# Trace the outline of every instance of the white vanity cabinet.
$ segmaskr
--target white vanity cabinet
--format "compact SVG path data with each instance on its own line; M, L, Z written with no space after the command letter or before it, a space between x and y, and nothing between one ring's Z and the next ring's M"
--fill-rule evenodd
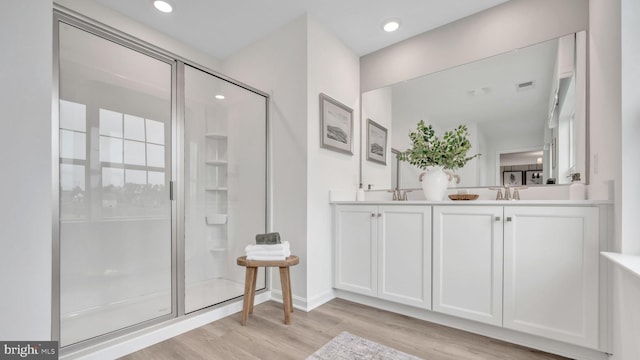
M598 348L599 242L599 210L594 207L529 207L513 206L504 208L504 298L503 327L592 348Z
M340 204L335 206L335 288L341 289L452 316L449 320L439 315L435 319L458 326L456 317L514 330L514 338L531 335L529 345L537 347L544 338L601 351L608 346L599 327L604 318L601 305L599 250L606 242L610 208L606 205L577 203L573 204L479 201L472 204L453 203L399 204ZM432 313L426 310L423 316L430 317ZM487 324L487 334L492 331Z
M378 210L377 206L344 205L335 207L335 262L334 287L356 293L373 296L377 296L377 218Z
M434 206L433 211L433 310L439 312L494 325L502 326L502 309L503 223L503 206Z
M334 284L336 288L413 306L431 309L431 207L419 206L406 206L338 205L335 209L335 275Z

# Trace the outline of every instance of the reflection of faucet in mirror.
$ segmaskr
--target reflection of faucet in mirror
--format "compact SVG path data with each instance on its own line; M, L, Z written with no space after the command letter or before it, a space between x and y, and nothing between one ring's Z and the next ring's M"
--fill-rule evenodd
M472 152L486 154L470 162L457 172L460 187L503 185L503 166L522 166L522 180L521 185L544 184L548 178L555 178L559 183L570 182L566 176L573 172L586 173L586 98L585 31L578 34L551 40L417 78L362 94L362 118L381 122L389 128L389 143L392 148L402 150L409 147L408 133L419 119L423 119L440 133L452 129L454 124L465 123L472 134ZM420 188L417 178L419 171L404 163L384 169L392 174L383 175L380 168L362 159L362 181L387 182L387 188ZM536 151L527 161L515 165L502 165L499 160L500 154ZM392 186L390 178L398 178L395 174L399 174L400 182ZM536 170L535 176L525 172Z

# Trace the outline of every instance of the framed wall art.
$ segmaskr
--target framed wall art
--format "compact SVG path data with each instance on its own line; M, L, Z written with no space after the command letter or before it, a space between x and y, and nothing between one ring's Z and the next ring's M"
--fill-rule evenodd
M523 185L534 185L543 184L543 172L540 170L529 170L525 172L525 184Z
M515 186L519 186L523 185L523 172L521 171L503 171L503 185Z
M348 154L353 155L352 145L353 141L353 110L345 105L326 95L321 93L320 96L320 147Z
M386 128L370 119L367 119L367 142L366 140L367 148L367 160L370 161L381 164L386 165L387 134L387 130Z

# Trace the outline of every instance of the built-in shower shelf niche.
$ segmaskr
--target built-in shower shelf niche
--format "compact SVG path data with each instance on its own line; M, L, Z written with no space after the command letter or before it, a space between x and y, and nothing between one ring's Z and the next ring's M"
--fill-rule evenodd
M206 215L205 220L208 225L226 225L227 223L228 218L227 214L208 214L210 215Z
M208 160L205 162L207 165L218 166L227 166L228 164L229 163L225 160Z
M227 189L228 175L228 169L226 160L206 160L205 174L206 178L205 179L206 183L205 188L208 189Z
M219 133L205 133L206 147L206 163L212 162L216 162L218 164L226 163L227 159L228 141L227 135Z
M228 188L226 187L209 187L205 188L205 191L216 192L227 192L228 190Z
M227 249L225 248L211 248L208 250L212 253L226 253Z
M208 133L204 135L206 138L222 140L225 140L229 137L225 134L217 133Z

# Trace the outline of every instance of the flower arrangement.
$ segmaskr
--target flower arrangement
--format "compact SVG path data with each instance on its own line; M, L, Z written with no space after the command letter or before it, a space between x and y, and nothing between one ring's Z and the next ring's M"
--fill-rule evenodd
M424 120L419 121L416 132L410 132L409 136L413 145L411 148L401 153L397 156L399 160L407 162L423 170L430 166L440 166L445 169L449 169L454 170L462 167L470 160L481 154L477 154L470 156L466 156L471 147L469 139L470 133L465 125L460 125L454 130L446 132L441 140L435 135L435 131L431 125L425 125Z

